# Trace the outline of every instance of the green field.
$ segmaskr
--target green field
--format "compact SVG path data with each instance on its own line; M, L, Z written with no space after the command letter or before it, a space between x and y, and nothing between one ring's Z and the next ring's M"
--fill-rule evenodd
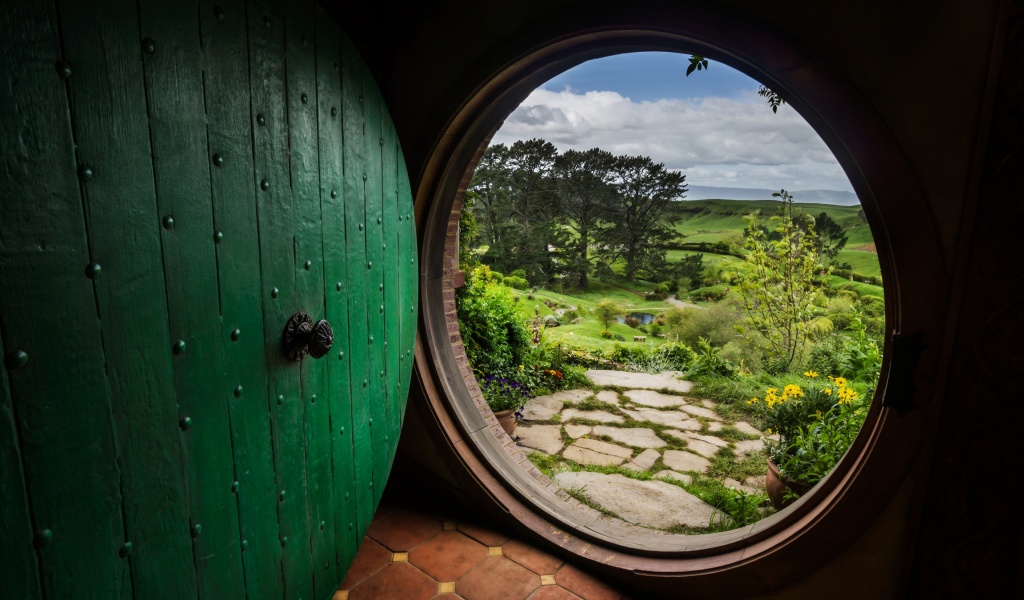
M665 340L648 334L645 342L633 342L634 336L646 334L620 323L610 326L610 333L624 338L625 342L601 337L602 327L592 315L594 305L603 300L612 300L629 312L644 312L657 314L673 307L666 301L647 301L642 295L657 287L653 282L620 280L604 281L592 276L587 290L562 293L547 289L535 290L532 300L528 291L514 290L519 313L525 322L538 315L542 318L562 309L575 308L583 311L584 319L580 324L569 324L545 329L544 338L550 342L561 342L594 350L608 351L617 343L658 346ZM703 200L681 203L681 220L676 227L682 242L726 242L742 247L744 224L743 216L754 210L761 210L762 219L776 213L779 203L772 201ZM880 271L876 253L862 249L872 243L870 229L858 215L860 206L838 206L822 204L796 204L803 212L814 215L825 212L844 227L848 235L848 245L838 254L837 263L848 262L853 268L855 281L833 275L829 282L830 288L851 290L862 296L883 296L882 287L857 281L857 275L880 276ZM733 256L704 251L705 265L728 271L744 270L745 260ZM668 262L677 262L697 251L667 250ZM697 292L723 290L728 283L698 289ZM692 301L700 305L708 304L702 297ZM621 272L622 264L614 264L613 268ZM690 301L682 291L679 299ZM554 309L545 304L545 300L556 305ZM703 282L694 282L696 289Z
M777 212L780 202L767 200L749 201L721 200L684 201L676 208L682 219L675 227L682 243L725 242L742 246L743 232L746 225L743 217L756 209L760 212L761 218L766 220ZM824 204L804 204L796 203L796 207L806 214L817 216L823 211L845 228L849 241L837 257L837 263L849 262L855 272L871 276L881 276L876 253L858 249L874 242L868 224L859 217L860 206L840 206ZM691 252L676 250L669 250L670 260L677 260ZM705 252L705 260L711 262L716 256ZM733 257L722 257L718 260L725 260Z

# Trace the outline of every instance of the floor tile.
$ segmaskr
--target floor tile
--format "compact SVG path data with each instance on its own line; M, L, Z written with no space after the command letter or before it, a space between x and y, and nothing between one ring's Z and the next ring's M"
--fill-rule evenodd
M456 584L456 592L468 600L523 600L541 585L539 576L505 557L488 557L463 576Z
M508 535L483 527L470 523L457 522L457 529L486 546L500 546L510 539Z
M350 589L391 562L391 552L368 537L364 537L363 541L340 587L344 589Z
M620 600L622 595L611 587L590 575L566 563L556 574L556 580L559 585L580 596L586 600Z
M511 540L502 547L504 555L521 565L540 575L553 574L563 564L562 560L517 540Z
M559 586L544 586L531 596L530 595L529 600L581 600L580 596L574 594Z
M432 577L443 582L455 581L487 556L487 548L458 531L444 531L416 547L410 554L409 561L414 565Z
M407 563L392 563L353 588L349 594L349 600L379 600L384 599L419 600L428 600L437 594L438 587L437 582Z
M368 530L368 535L385 547L395 552L408 551L442 530L442 522L427 515L402 509L396 509L392 514L372 522Z

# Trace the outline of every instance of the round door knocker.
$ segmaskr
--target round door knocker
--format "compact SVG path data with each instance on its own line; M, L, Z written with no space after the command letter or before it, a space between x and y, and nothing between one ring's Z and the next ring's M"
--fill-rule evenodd
M284 330L283 337L284 352L291 360L300 360L308 354L315 359L319 359L329 352L333 343L333 330L327 320L319 320L314 324L310 316L304 312L296 312L288 321Z

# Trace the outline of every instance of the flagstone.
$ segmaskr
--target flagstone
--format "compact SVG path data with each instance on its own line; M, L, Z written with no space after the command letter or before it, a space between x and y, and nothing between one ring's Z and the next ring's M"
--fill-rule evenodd
M586 419L606 423L623 423L624 417L600 410L587 411L571 408L565 410L561 413L562 421L567 421L574 418Z
M734 428L743 433L749 435L761 436L762 432L753 426L749 423L744 421L739 421L733 424Z
M731 488L750 494L758 493L758 491L755 487L749 486L734 479L730 478L725 478L722 483L724 487Z
M660 453L656 450L652 449L647 449L642 452L631 460L623 465L624 468L630 469L636 471L645 471L651 468L660 457Z
M634 403L650 407L663 408L685 405L687 400L680 396L665 394L655 391L643 389L631 389L622 393Z
M648 428L623 428L604 426L596 426L593 430L593 435L608 436L617 442L631 446L643 448L659 448L665 446L666 442L659 438L653 430Z
M601 402L618 406L620 403L620 399L618 395L615 391L609 390L605 390L600 392L596 395L596 399Z
M608 474L589 472L564 472L556 475L555 480L564 489L575 489L599 506L616 514L625 521L643 526L663 529L675 526L703 527L708 525L716 511L713 507L679 487L662 481L643 481L629 478L619 474Z
M720 421L721 417L714 411L706 408L690 405L681 406L681 410L682 410L695 416L702 417L712 420Z
M652 476L656 479L665 479L670 477L675 480L688 485L692 482L692 476L680 473L670 470L663 470Z
M561 450L563 446L560 429L559 425L520 425L517 429L519 440L519 445L538 450L550 454L555 454Z
M625 388L658 390L666 389L684 394L692 389L693 383L676 378L683 374L678 371L665 371L657 374L639 373L634 373L622 371L592 369L587 371L586 375L594 384L602 386L616 386Z
M577 403L593 395L592 391L588 389L577 389L573 390L565 390L554 393L552 397L563 402L568 402Z
M553 415L561 411L563 407L563 402L554 396L539 396L529 400L525 406L523 414L523 419L527 421L549 421Z
M664 425L681 429L687 429L696 431L702 428L701 423L693 419L686 413L673 410L658 410L646 408L640 408L635 410L625 409L620 409L634 420L641 421L647 421L653 423Z
M674 450L666 450L663 455L662 459L665 465L676 471L692 471L702 473L706 471L710 466L710 461L703 457L691 452Z
M756 452L761 451L764 447L764 443L762 439L758 439L756 440L746 440L734 442L734 449L737 456L743 457Z
M586 465L611 466L618 466L632 456L632 450L597 440L582 438L577 440L564 451L562 457Z
M579 438L590 433L591 433L592 427L588 425L570 425L564 425L564 429L567 435L574 439Z

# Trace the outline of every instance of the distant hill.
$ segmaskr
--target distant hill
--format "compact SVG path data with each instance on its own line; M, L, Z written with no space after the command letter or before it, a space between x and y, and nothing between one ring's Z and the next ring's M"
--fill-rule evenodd
M688 201L695 200L715 199L736 200L772 200L772 194L780 190L699 186L689 186L689 190L684 200ZM861 204L854 192L831 190L789 190L797 203L811 203L850 206Z

